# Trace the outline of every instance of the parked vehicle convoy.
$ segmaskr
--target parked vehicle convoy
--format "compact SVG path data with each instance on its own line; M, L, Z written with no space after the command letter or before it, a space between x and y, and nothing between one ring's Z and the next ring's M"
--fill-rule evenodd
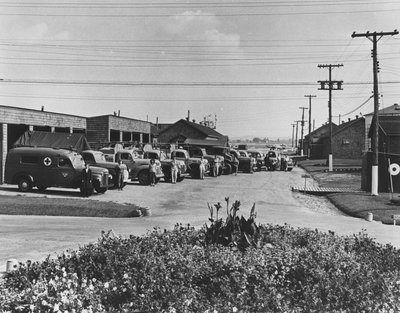
M183 150L184 149L188 151L191 158L198 158L200 159L202 157L207 160L210 168L209 175L210 176L218 176L222 175L224 159L222 156L216 155L208 155L206 149L196 146L183 146Z
M131 180L138 180L141 185L150 185L149 173L149 169L150 159L135 158L137 155L135 150L129 149L125 149L116 152L114 158L117 162L120 160L128 167L129 171L129 176ZM156 179L159 180L165 176L162 170L161 163L158 159L155 163L156 165Z
M222 146L214 146L206 148L206 151L210 154L215 154L224 157L223 168L223 174L227 175L232 173L232 171L234 164L234 156L238 157L239 163L239 170L245 172L252 173L253 171L252 166L252 162L251 158L244 157L240 157L239 153L235 150L228 147Z
M167 182L171 182L172 178L171 175L171 165L172 159L168 158L165 152L160 150L146 150L148 151L144 151L143 158L144 159L153 159L157 160L161 163L162 171L164 174L164 180ZM180 160L177 160L178 168L178 172L177 181L179 182L189 175L187 171L187 167L184 161Z
M281 162L281 158L277 150L271 150L266 153L266 156L264 160L267 170L270 171L280 170Z
M264 158L263 154L259 151L255 150L247 150L248 153L254 158L255 158L256 162L256 169L257 171L261 171L265 165L264 162Z
M200 178L200 165L202 161L205 166L205 174L209 174L210 172L210 165L207 159L203 157L203 159L200 157L194 157L192 158L187 150L181 149L176 149L171 152L171 158L175 157L177 161L178 160L185 162L187 169L187 173L189 173L192 178Z
M236 150L231 148L230 150L229 148L229 153L234 157L235 157L239 160L238 171L241 171L247 173L253 173L253 171L256 166L256 160L253 158L248 156L246 152L246 155L244 156L240 155L240 153Z
M7 155L5 167L5 183L12 184L17 184L20 191L25 192L31 191L33 187L37 187L41 192L50 187L75 188L81 188L81 175L85 165L82 155L72 150L38 147L18 147L10 150ZM106 192L109 186L109 172L107 169L94 166L90 167L93 178L92 184L97 193L102 193Z
M293 160L290 156L286 154L282 154L281 159L281 170L284 171L291 171L294 167L295 166L295 162Z
M91 150L87 150L80 152L85 162L92 166L96 166L108 169L110 175L109 180L110 184L112 184L112 188L118 188L118 180L117 173L119 166L123 172L124 180L125 185L129 180L129 172L127 166L124 164L119 165L118 163L112 162L108 162L103 152L99 151Z

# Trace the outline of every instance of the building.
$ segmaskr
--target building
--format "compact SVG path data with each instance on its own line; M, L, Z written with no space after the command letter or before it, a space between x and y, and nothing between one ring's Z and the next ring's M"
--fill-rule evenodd
M356 116L356 118L352 120L349 119L347 122L343 122L335 128L332 134L332 146L333 158L340 159L361 159L363 155L364 150L365 138L365 121L364 117L360 117Z
M86 118L87 128L86 135L87 139L91 145L95 146L111 142L126 142L147 143L151 142L151 124L150 122L133 119L119 116L120 115L104 115L100 116Z
M304 137L304 151L306 155L308 152L309 147L310 149L310 159L320 159L327 158L327 154L324 147L324 138L327 138L329 135L329 124L323 124L323 125ZM332 128L336 127L336 124L332 124Z
M43 106L41 110L26 109L16 107L0 106L0 137L1 141L0 150L0 183L3 183L5 162L8 150L12 148L17 139L27 131L39 131L57 133L74 133L85 134L90 144L94 144L125 141L143 143L148 143L151 139L151 123L134 119L119 116L119 114L90 117L89 118L80 116L45 111Z
M160 143L191 144L201 146L221 145L226 146L228 145L228 137L221 134L214 129L197 123L194 121L189 121L186 119L181 119L175 123L165 128L159 132L158 139L159 144Z

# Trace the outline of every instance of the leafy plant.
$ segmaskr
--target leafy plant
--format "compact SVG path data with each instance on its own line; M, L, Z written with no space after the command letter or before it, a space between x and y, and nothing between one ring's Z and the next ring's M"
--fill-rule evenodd
M205 235L205 245L214 244L221 244L225 246L231 246L243 251L249 247L259 248L260 244L260 234L259 229L255 222L256 215L255 208L255 204L253 204L250 212L250 216L247 220L243 216L239 217L237 213L239 211L241 203L236 200L229 210L229 197L226 197L227 216L225 221L221 218L219 218L219 212L222 207L221 203L214 204L214 206L208 205L210 216L209 220L212 224L209 226L205 225L204 229ZM217 217L214 220L214 209Z

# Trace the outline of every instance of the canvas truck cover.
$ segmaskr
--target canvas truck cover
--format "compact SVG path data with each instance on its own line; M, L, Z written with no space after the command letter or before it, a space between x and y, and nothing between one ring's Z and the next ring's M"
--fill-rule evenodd
M91 150L90 146L84 134L64 133L56 133L37 131L27 131L14 143L14 147L28 146L31 147L45 147L65 149L72 149L81 152L84 150Z

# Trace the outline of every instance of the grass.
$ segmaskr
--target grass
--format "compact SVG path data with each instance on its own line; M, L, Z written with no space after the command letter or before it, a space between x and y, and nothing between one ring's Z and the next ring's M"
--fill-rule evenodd
M36 215L59 216L70 216L93 217L112 217L110 218L135 217L140 216L140 207L132 204L120 204L112 202L106 202L83 199L63 199L61 204L59 198L45 198L47 197L34 198L38 201L32 201L32 197L18 196L0 196L0 214L9 215Z
M369 193L361 190L361 172L326 172L327 166L322 160L308 160L297 163L302 167L316 180L321 187L344 187L360 191L359 193L342 193L328 194L327 197L338 209L351 216L362 218L366 218L368 213L372 213L374 221L380 221L386 224L393 224L393 215L400 215L400 198L396 195L391 195L387 193L381 193L377 196L373 196ZM336 167L354 167L357 162L353 160L340 160L340 164L337 164ZM395 222L400 225L400 219Z

